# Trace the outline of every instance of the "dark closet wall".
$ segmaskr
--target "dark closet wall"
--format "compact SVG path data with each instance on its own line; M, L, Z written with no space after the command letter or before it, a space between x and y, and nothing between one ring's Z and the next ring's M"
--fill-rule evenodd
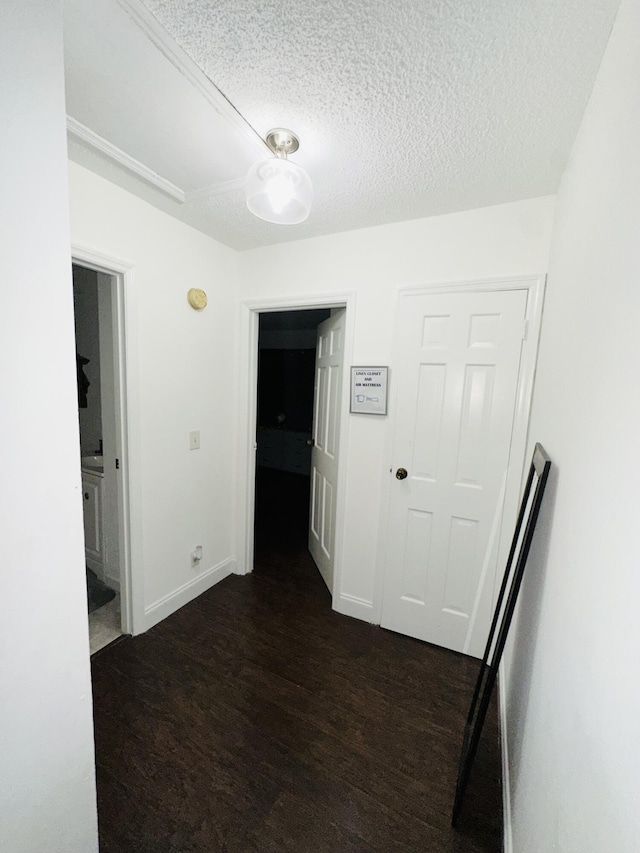
M315 349L288 350L264 349L260 351L259 367L258 416L258 426L271 427L279 426L286 429L301 431L311 431L313 412Z

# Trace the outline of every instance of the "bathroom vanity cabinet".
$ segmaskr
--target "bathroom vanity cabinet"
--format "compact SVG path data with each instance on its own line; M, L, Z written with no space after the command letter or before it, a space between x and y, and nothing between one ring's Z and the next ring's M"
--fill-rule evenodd
M85 555L87 566L95 572L100 579L104 579L103 528L103 489L104 475L100 473L89 471L82 469L82 487L85 542Z

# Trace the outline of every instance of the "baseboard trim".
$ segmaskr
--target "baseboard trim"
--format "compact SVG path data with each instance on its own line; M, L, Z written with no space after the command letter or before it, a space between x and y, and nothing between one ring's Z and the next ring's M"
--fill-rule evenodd
M504 661L499 665L498 692L498 707L500 727L501 752L502 764L502 789L503 811L503 853L513 853L513 842L511 812L511 794L508 747L507 730L506 698Z
M342 594L333 599L333 609L342 614L370 623L374 621L372 602L353 596Z
M145 631L149 629L206 591L229 575L236 572L236 562L234 558L229 558L184 584L176 590L145 608L144 614L145 620Z
M100 581L105 582L105 577L104 566L102 562L96 560L87 554L85 549L85 563L87 568L92 570L97 577Z
M105 584L119 593L121 588L120 579L109 575L105 573L104 580Z

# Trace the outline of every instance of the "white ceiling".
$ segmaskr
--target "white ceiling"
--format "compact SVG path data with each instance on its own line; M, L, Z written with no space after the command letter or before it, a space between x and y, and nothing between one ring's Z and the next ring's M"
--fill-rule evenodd
M555 193L611 28L620 0L288 0L129 0L65 0L65 54L70 157L232 247L240 249ZM277 226L257 220L246 209L241 184L250 164L266 151L260 139L274 126L289 127L299 135L302 147L292 158L310 173L316 198L309 220L298 226Z

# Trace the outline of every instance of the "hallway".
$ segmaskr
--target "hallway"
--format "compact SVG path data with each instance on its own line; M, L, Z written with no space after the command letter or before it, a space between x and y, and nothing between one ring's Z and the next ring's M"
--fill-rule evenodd
M121 641L92 659L101 852L106 853L351 853L471 853L501 849L500 766L494 701L458 833L450 828L450 814L465 717L478 665L461 656L331 612L329 595L306 550L306 479L300 475L260 471L258 480L259 522L256 531L256 571L251 575L230 577L142 636Z

